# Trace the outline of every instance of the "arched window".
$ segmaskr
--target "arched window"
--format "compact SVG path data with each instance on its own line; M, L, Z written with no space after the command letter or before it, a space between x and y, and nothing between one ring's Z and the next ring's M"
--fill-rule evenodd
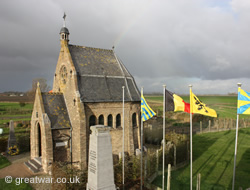
M108 126L113 127L113 118L111 114L108 116Z
M96 125L96 117L93 115L91 115L89 119L89 127Z
M137 126L136 113L133 113L132 118L132 125L133 127Z
M119 113L116 117L116 128L121 127L121 115Z
M102 115L100 115L98 119L100 125L104 125L104 116Z

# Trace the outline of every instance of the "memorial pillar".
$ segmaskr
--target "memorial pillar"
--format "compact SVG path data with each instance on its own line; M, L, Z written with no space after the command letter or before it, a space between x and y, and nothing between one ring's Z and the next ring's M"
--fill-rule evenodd
M90 128L92 132L90 136L89 153L88 173L88 177L87 190L115 190L114 177L113 161L112 150L111 137L109 132L110 128L111 127L106 127L102 125L97 125Z

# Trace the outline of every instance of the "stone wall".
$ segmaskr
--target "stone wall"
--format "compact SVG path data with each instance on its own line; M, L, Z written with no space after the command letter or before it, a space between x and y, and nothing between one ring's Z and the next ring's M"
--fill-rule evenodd
M38 86L36 93L36 94L31 120L30 142L31 154L31 159L33 159L36 157L42 156L42 163L43 169L47 174L50 170L49 166L52 161L53 163L53 149L52 142L51 125L50 121L47 115L44 110L40 87ZM39 132L40 134L40 143L39 140Z
M64 162L69 162L71 161L70 146L70 129L64 129L60 130L54 130L52 131L53 143L53 160L57 162L59 161Z
M87 165L87 160L88 134L86 130L86 126L84 110L84 104L81 103L80 97L77 80L77 75L70 53L68 47L67 40L61 40L61 48L56 69L54 79L53 88L53 92L63 92L66 105L73 130L72 131L72 156L73 160L72 161L76 163L80 163L79 167L84 169ZM65 66L67 74L62 78L62 71ZM66 79L64 84L63 79Z
M123 137L123 132L122 128L118 129L113 129L110 131L112 146L112 153L115 155L119 155L120 152L122 152L122 147L123 141L122 143Z
M108 126L108 117L111 113L113 119L112 126L113 129L111 131L113 151L114 154L120 154L118 153L122 151L122 137L123 131L122 127L123 123L123 116L122 103L120 102L114 102L110 103L85 103L86 123L87 129L89 133L90 125L90 118L91 116L95 116L95 120L96 118L95 124L101 124L100 122L100 118L103 117L104 121L103 120L105 126ZM138 126L140 119L140 103L126 102L125 105L125 122L124 120L125 128L125 151L129 153L130 154L134 154L136 148L138 148L138 138L133 138L138 135L137 131L135 135L134 129L135 127L138 131ZM132 115L136 113L136 125L133 127ZM120 115L121 119L120 124L122 125L118 126L117 125L117 115Z

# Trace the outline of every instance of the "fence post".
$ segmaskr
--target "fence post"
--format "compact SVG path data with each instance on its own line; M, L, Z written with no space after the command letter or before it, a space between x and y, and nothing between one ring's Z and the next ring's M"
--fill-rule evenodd
M174 167L176 167L176 145L174 143Z
M144 172L144 179L148 178L147 177L147 160L148 154L146 154L144 158L145 158L145 159L144 163L145 161Z
M244 118L243 117L244 128L246 128L246 123Z
M211 132L211 120L209 120L209 132Z
M202 133L202 121L200 121L200 133Z
M167 190L170 190L171 174L171 164L168 164L168 172L167 185Z
M200 185L201 175L200 172L197 176L197 183L196 190L200 190Z
M219 120L216 120L217 127L217 131L219 131Z
M157 161L156 166L156 170L158 176L159 163L159 150L157 148L156 153L156 163Z

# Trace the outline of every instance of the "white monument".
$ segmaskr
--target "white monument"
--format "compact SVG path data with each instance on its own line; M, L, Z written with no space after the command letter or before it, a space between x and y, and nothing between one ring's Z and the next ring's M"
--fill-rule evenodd
M112 150L111 137L109 132L110 128L111 127L106 127L102 125L91 126L92 135L91 133L90 138L89 152L88 169L88 177L87 190L115 190L114 177L113 161Z

